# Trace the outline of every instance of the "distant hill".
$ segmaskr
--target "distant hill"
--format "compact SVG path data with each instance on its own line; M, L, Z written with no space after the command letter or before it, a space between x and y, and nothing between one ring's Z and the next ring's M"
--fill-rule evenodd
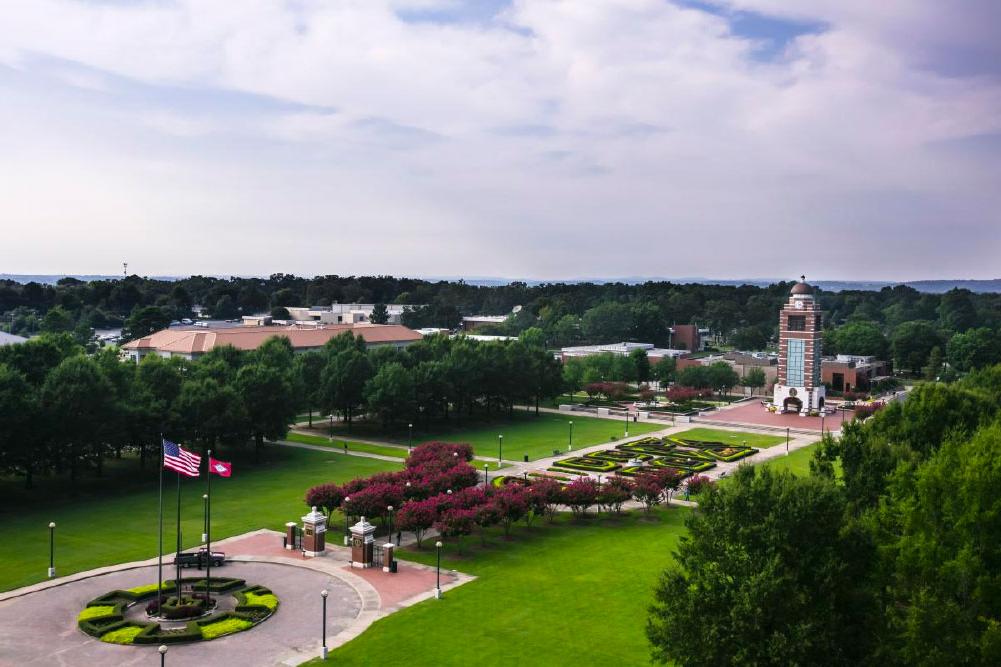
M511 279L487 277L425 276L425 280L446 280L451 281L464 280L467 284L491 287L507 285L513 282L523 282L529 285L537 285L547 283L564 283L568 284L591 283L599 284L610 283L639 284L650 281L657 282L665 281L678 284L693 283L720 285L750 285L765 287L781 280L760 278L735 280L698 277L638 277L606 278L579 278L560 280ZM1001 278L983 280L961 279L931 280L920 280L900 282L884 281L809 281L825 291L878 291L884 288L902 284L926 293L943 293L955 288L963 288L975 293L1001 293ZM120 275L12 274L0 273L0 280L10 280L20 283L36 282L43 284L56 284L61 278L70 277L84 281L120 279ZM182 276L150 276L155 280L174 281ZM216 275L221 278L228 277Z

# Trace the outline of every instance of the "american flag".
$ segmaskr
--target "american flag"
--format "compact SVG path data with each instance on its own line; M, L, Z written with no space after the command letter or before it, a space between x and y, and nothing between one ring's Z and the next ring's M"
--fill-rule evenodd
M164 439L163 442L163 464L165 468L172 470L190 477L198 477L200 473L200 468L201 456L183 449L179 445Z

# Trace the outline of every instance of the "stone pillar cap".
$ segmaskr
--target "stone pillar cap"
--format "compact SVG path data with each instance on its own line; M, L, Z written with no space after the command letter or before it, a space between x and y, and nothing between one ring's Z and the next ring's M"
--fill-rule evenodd
M369 535L373 534L375 530L375 526L367 522L365 517L363 515L355 525L351 526L350 530L353 534L360 535Z
M304 523L318 524L326 522L326 516L322 513L318 511L316 506L313 506L311 512L301 518Z

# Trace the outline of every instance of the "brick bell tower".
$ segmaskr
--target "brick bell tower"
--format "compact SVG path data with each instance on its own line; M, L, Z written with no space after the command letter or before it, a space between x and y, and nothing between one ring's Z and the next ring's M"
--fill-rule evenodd
M825 402L825 388L821 381L822 325L822 313L815 302L812 287L805 282L805 276L801 276L801 281L792 287L789 300L780 312L778 373L773 402L781 412L798 412L802 415L821 410Z

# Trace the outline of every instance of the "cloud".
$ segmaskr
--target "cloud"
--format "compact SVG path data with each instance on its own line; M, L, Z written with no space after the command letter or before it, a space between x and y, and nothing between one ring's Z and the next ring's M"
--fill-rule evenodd
M996 137L1001 131L997 3L971 2L958 9L912 0L782 2L778 0L521 0L481 3L452 0L384 0L101 3L60 0L14 0L0 26L0 88L12 102L0 110L0 146L22 162L0 166L0 219L11 222L0 257L6 266L34 271L42 257L90 271L78 246L40 250L49 230L103 219L108 232L92 242L156 273L211 272L264 273L263 267L302 272L461 274L551 277L582 275L789 275L907 277L995 271L991 256L1001 250L1000 196L990 182L1001 161ZM162 232L180 215L217 255L180 253L189 241ZM86 204L32 214L40 191ZM936 226L961 225L963 235L936 234ZM845 248L804 259L807 248ZM159 239L134 250L135 237Z

